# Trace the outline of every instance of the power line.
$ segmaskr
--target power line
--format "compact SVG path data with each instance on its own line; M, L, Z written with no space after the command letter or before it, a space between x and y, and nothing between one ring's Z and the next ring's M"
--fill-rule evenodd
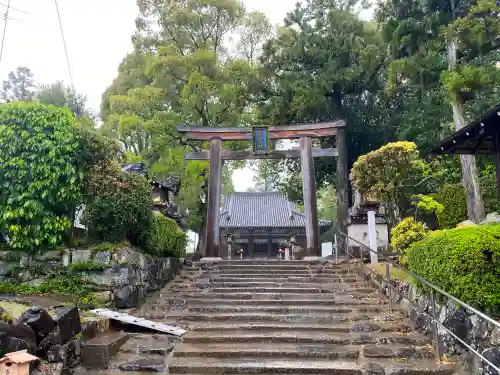
M74 90L74 85L71 67L67 46L65 38L64 31L62 23L59 9L57 0L54 0L58 18L60 28L61 36L64 48L66 59L69 76L70 80L70 84L73 90Z
M14 11L20 12L25 14L28 15L29 13L24 11L10 6L10 0L9 1L9 3L7 4L0 2L0 6L2 6Z
M0 62L1 62L3 54L4 45L6 32L7 26L7 22L9 18L9 13L11 0L8 0L7 8L5 13L4 16L4 27L3 31L2 40L0 48Z

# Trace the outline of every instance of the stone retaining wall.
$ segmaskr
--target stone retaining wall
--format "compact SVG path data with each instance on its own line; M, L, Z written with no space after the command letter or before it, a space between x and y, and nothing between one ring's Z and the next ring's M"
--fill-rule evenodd
M95 291L94 296L101 303L112 304L115 308L122 309L133 308L139 306L146 296L159 290L174 278L180 266L180 260L173 258L166 258L154 257L140 252L132 247L125 247L110 251L97 251L89 249L76 249L63 252L59 251L51 251L35 258L35 262L45 267L58 267L78 263L98 264L104 266L104 269L75 271L74 273L87 280ZM0 271L0 281L9 281L8 274L14 267L19 265L21 261L12 258L14 252L10 254L0 254ZM25 282L35 285L44 280L30 273L28 267L26 271L20 273L18 282Z
M452 300L441 296L436 293L436 314L440 323L496 366L500 368L500 329L476 315L460 306ZM425 293L415 285L392 279L392 302L405 311L417 330L427 335L432 335L431 302L430 294ZM499 374L486 364L482 364L480 359L446 331L442 327L438 327L439 346L442 359L450 359L457 362L457 375L476 375L480 374L497 375ZM387 284L381 275L375 275L368 271L364 270L365 277L378 287L381 292L387 295Z

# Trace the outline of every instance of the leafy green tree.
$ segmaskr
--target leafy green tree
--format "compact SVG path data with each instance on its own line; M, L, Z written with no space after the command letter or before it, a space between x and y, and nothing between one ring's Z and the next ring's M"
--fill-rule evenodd
M41 104L52 105L69 109L76 117L80 124L87 127L94 127L94 121L92 113L86 108L86 103L87 99L84 95L80 94L70 87L65 86L63 82L59 81L46 85L41 85L36 94L36 98Z
M289 14L276 36L266 43L261 59L267 84L259 100L259 116L265 124L281 124L314 122L344 119L347 124L348 157L350 165L360 155L395 139L395 126L384 107L385 103L380 98L379 92L383 89L379 78L384 66L386 47L375 24L361 20L355 10L364 4L358 1L345 2L312 0L297 5L294 11ZM318 187L334 179L336 164L333 158L314 160ZM300 169L298 160L284 161L289 176L296 180ZM289 198L301 197L301 185L288 181L286 185L289 190ZM322 147L335 147L335 139L321 140Z
M66 231L71 225L71 212L81 196L81 177L78 167L78 142L74 134L75 120L71 113L65 109L33 103L14 102L0 105L0 141L2 145L0 149L0 183L2 187L0 191L0 231L8 236L14 249L35 252L41 249L58 245L62 240Z
M272 36L273 30L269 20L263 12L253 11L245 15L238 30L238 36L239 38L236 49L238 54L250 62L255 62L261 56L264 43Z
M20 100L25 101L30 101L35 98L36 90L36 86L33 74L29 68L20 65L16 70L9 73L7 80L3 80L2 88L0 92L0 99L3 103Z
M230 56L224 43L230 35L237 32L246 13L240 2L235 0L190 1L184 2L166 0L154 1L139 0L138 4L140 12L134 37L135 51L126 57L120 68L118 76L104 95L101 110L104 114L105 121L102 131L119 139L128 151L142 156L149 166L153 176L163 178L167 175L178 175L181 179L180 204L189 214L189 226L199 233L203 227L208 171L208 163L199 161L185 162L183 155L185 151L200 150L207 146L198 142L186 143L174 129L177 124L191 124L209 127L228 126L245 126L253 123L255 116L252 104L262 88L258 69L249 60ZM229 174L235 163L225 163L223 171L223 182L224 192L232 189ZM227 143L226 148L246 147L245 143L238 145Z
M380 1L377 11L377 18L382 27L384 38L390 47L390 62L388 66L388 91L391 101L401 102L400 110L393 112L406 128L405 132L421 146L427 147L433 144L445 134L462 127L466 125L466 117L475 117L498 101L494 81L499 74L495 66L498 56L496 43L498 30L495 1L482 0L478 1L459 1L439 0L430 2L422 0L402 0L397 2L389 1ZM476 187L478 183L476 162L473 156L461 156L461 166L464 183L468 198L469 217L474 220L480 220L484 215L484 205Z
M319 201L318 208L318 216L322 219L331 221L335 221L337 212L336 191L334 186L330 185L325 187L318 190Z
M355 162L351 171L351 175L357 189L367 197L375 200L386 205L391 212L394 225L402 219L402 214L405 207L405 202L409 199L406 187L412 184L415 185L422 180L429 172L428 166L420 157L415 143L409 142L394 142L386 145L377 150L368 153L359 157L357 161Z

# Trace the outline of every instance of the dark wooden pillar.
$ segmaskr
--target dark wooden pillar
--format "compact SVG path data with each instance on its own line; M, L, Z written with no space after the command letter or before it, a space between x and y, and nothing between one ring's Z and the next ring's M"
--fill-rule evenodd
M272 255L272 235L271 230L269 230L267 242L268 252L267 250L268 256L269 259Z
M252 258L253 258L253 231L249 231L248 247L249 251L249 257Z
M312 155L312 139L309 137L301 137L300 140L301 162L302 180L303 189L304 207L306 223L306 240L307 254L310 256L321 256L321 251L319 241L319 227L317 211L317 204L316 189L314 167L314 161Z
M210 140L210 155L209 168L208 191L206 226L205 247L204 256L209 257L215 257L219 256L219 247L220 239L219 230L221 182L221 177L222 161L221 156L222 146L222 142L220 138L214 138Z
M347 151L345 133L345 129L342 128L337 129L336 144L338 150L337 167L337 172L336 176L337 180L336 186L337 202L337 229L343 233L347 234L347 227L349 203L349 196L347 156ZM339 247L343 247L345 244L339 243ZM339 237L339 241L343 238Z

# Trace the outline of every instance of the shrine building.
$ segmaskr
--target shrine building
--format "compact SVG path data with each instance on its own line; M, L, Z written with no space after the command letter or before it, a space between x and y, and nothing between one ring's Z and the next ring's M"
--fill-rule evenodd
M305 214L297 209L294 204L286 199L280 192L260 192L256 193L244 192L237 192L225 197L223 208L220 215L220 223L221 245L218 255L223 258L228 258L228 234L231 234L232 250L232 258L240 258L236 251L243 249L243 258L277 258L279 249L288 246L291 240L295 243L295 247L306 248L306 221ZM326 232L333 223L325 220L318 220L320 233ZM296 254L300 257L306 254Z

